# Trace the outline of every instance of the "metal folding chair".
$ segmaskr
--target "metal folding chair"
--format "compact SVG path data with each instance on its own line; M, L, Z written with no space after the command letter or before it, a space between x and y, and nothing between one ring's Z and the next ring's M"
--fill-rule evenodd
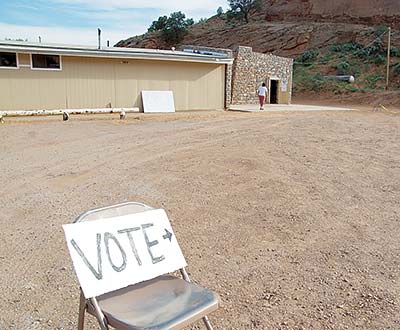
M85 313L87 312L96 317L100 325L101 330L109 330L109 326L122 330L171 330L180 329L202 318L208 330L213 330L212 326L206 315L218 308L219 299L217 295L211 291L192 283L186 271L183 267L180 271L183 279L168 275L163 275L153 279L86 300L81 289L78 325L78 330L83 330ZM76 218L75 223L110 218L152 210L153 208L141 203L130 202L112 206L90 210Z

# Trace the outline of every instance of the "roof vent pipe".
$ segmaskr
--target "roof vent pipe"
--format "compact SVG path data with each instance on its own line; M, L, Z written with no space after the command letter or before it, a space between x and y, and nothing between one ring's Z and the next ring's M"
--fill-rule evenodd
M101 30L102 29L98 28L98 49L101 49Z

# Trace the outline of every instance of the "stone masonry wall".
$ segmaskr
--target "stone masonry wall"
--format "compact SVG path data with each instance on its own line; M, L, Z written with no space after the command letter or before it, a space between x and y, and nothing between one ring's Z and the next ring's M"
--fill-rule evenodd
M268 87L269 79L279 79L283 83L287 83L287 94L285 100L287 99L287 103L291 103L293 63L293 59L285 58L270 54L254 53L251 47L247 47L239 46L234 52L235 61L233 66L232 89L232 93L231 104L258 104L257 89L264 81Z
M257 89L264 81L268 87L269 79L278 79L282 83L287 83L287 93L280 92L281 99L280 102L291 103L292 87L293 59L281 57L270 54L254 53L251 47L238 46L235 50L189 45L184 45L179 48L182 49L206 52L214 52L226 55L227 58L234 58L234 65L226 65L225 72L225 101L227 109L232 104L258 104Z
M244 104L253 103L253 99L251 99L256 97L256 75L252 48L239 46L234 52L234 56L235 58L233 66L232 89L232 95L231 100L232 104Z

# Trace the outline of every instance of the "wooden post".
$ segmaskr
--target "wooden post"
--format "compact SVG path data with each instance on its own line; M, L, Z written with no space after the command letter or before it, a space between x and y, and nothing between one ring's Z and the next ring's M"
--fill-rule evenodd
M388 90L389 88L389 83L390 69L390 65L391 47L391 27L389 27L388 30L388 41L387 58L387 66L386 79L386 83L385 90Z

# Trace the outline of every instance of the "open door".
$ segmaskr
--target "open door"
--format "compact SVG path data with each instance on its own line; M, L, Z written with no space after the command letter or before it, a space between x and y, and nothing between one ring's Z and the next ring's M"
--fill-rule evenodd
M279 82L280 81L271 79L270 84L270 104L278 104L278 92Z

